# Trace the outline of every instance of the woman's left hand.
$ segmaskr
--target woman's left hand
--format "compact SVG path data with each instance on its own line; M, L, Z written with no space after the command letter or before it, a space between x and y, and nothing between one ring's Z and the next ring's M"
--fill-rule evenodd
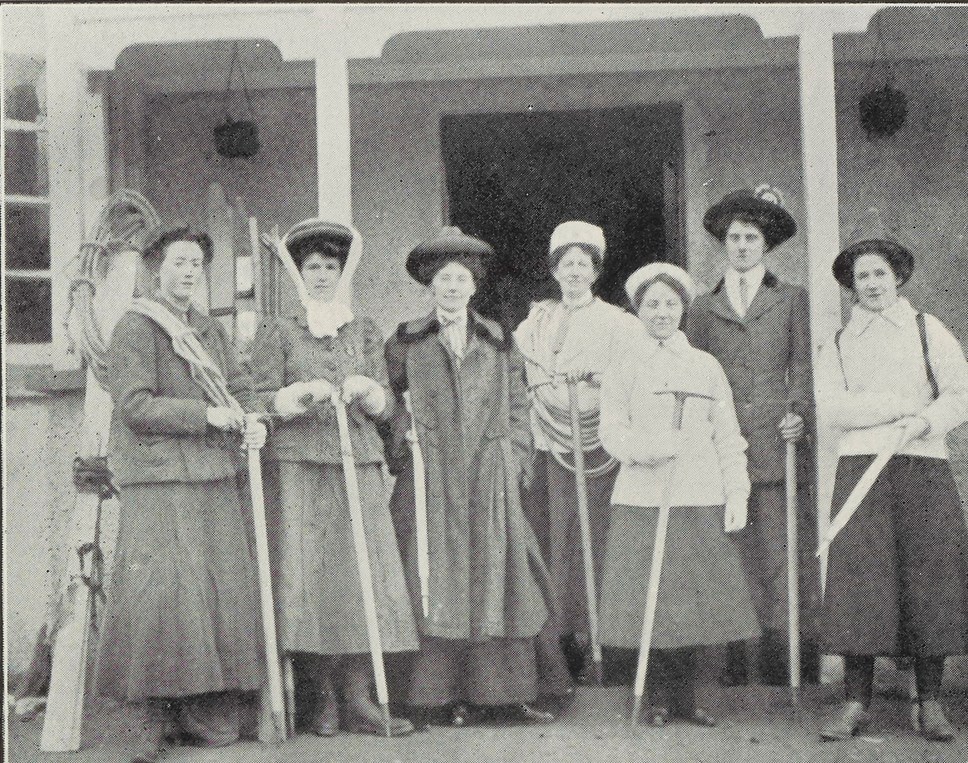
M366 413L372 416L378 416L386 407L386 395L382 386L374 380L368 377L360 375L351 375L346 378L342 387L342 400L348 404L359 398L361 406Z
M267 438L267 428L262 422L252 418L247 417L245 429L243 435L243 444L245 448L251 448L260 449L265 445Z
M729 533L738 531L743 529L747 525L748 499L744 497L733 498L727 498L725 509L725 532Z
M896 422L897 425L905 429L905 436L904 443L908 443L914 440L921 438L930 431L930 425L928 421L922 417L917 416L908 416L901 419Z

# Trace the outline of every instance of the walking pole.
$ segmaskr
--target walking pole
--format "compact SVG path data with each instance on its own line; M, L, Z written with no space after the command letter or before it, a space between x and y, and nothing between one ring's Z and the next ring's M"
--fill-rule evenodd
M633 695L633 709L630 721L633 726L637 724L640 715L657 602L661 571L664 558L665 542L670 514L678 454L670 460L667 476L663 488L658 514L656 532L647 591L646 608L644 616ZM687 397L699 397L711 399L708 395L682 391L660 391L653 394L673 394L675 401L672 419L672 430L682 430L684 404Z
M272 724L272 741L282 741L286 739L287 725L279 652L278 647L268 545L267 528L259 447L249 447L247 452L249 481L250 485L254 523L258 578L267 669L267 687ZM259 414L246 414L247 426L259 421Z
M362 509L345 403L342 399L338 390L334 390L332 399L337 418L344 474L347 488L347 496L351 519L351 526L361 585L367 629L373 666L377 697L381 709L387 738L392 736L390 722L388 691L376 610L375 597L363 522Z
M786 484L786 525L787 557L789 668L790 697L791 703L794 707L798 706L800 697L801 677L800 624L800 605L798 541L797 467L796 456L796 441L786 440L785 480ZM788 415L793 412L788 407Z
M597 593L592 548L587 484L583 446L580 427L580 417L577 394L577 381L567 380L570 412L572 443L574 459L579 521L583 556L584 572L589 623L589 633L592 652L593 678L595 684L600 686L602 682L602 654L599 636L599 625L597 605Z
M423 616L428 618L429 612L429 547L427 517L426 479L425 464L417 433L415 420L413 416L412 404L409 392L404 392L405 405L411 419L411 426L407 434L411 447L413 462L415 509L415 528L418 576Z

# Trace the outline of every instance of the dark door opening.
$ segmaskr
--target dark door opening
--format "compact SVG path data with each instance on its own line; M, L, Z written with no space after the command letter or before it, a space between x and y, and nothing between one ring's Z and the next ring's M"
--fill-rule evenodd
M634 269L654 260L683 264L681 214L682 109L680 105L656 105L593 110L445 116L442 120L441 135L451 224L490 243L498 254L473 303L480 312L513 327L526 317L530 301L557 295L557 286L547 270L547 247L552 230L564 220L581 219L603 227L608 247L604 270L596 285L596 293L611 303L625 305L624 281Z

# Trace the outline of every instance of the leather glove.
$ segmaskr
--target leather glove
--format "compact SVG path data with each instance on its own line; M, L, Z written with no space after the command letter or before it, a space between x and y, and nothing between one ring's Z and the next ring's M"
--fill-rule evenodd
M741 530L747 525L748 498L744 496L731 496L726 499L724 528L727 533Z
M311 393L307 382L296 382L277 391L273 400L273 406L276 412L285 417L293 417L306 413L306 407L302 399Z
M373 417L378 416L385 410L387 405L386 394L382 386L374 380L368 377L360 375L351 375L344 380L342 391L342 399L348 404L355 400L359 400L360 406L364 412Z

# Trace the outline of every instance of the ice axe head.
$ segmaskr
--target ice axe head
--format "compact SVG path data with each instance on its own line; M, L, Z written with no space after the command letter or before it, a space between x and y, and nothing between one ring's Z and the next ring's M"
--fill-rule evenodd
M673 395L675 400L672 425L673 429L681 429L683 417L684 403L687 398L694 397L706 399L710 400L714 399L711 395L695 392L683 390L661 390L655 392L656 395Z

